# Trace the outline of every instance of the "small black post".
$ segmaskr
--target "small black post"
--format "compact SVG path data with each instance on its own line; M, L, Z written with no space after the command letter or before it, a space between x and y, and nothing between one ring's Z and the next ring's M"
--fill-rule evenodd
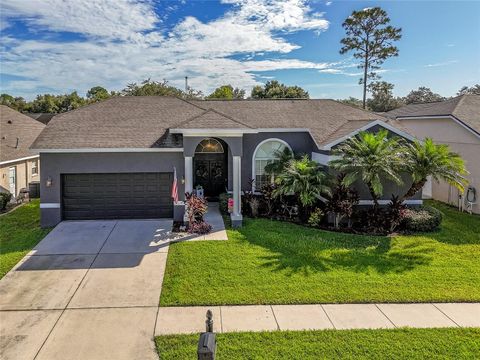
M211 310L209 309L206 314L206 332L210 332L213 333L213 314Z
M207 319L206 320L206 332L200 334L197 351L197 356L198 360L215 360L216 350L216 336L213 332L213 314L211 310L208 310L206 314Z

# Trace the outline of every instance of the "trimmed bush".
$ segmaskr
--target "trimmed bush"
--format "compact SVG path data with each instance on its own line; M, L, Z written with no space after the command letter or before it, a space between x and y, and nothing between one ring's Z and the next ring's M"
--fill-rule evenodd
M324 213L321 209L317 208L315 208L315 210L311 212L309 217L308 220L308 225L312 226L313 227L318 227L320 224L324 215Z
M405 209L405 215L403 220L405 229L410 232L430 232L436 230L440 226L443 217L442 213L438 210L429 206L425 206L418 209Z
M12 198L12 194L10 193L0 193L0 210L2 210L2 211L6 209L6 206L11 199Z

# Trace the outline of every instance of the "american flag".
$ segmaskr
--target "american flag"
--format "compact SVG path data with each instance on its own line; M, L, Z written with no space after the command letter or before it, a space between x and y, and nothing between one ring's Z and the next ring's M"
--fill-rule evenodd
M174 175L172 189L172 193L171 195L174 202L175 203L179 202L178 201L178 186L176 169L174 166Z

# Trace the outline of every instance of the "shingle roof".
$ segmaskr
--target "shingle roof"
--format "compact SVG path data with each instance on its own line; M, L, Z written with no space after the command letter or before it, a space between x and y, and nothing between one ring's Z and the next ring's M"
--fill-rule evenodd
M392 110L384 115L392 118L407 117L438 116L445 116L452 115L461 121L473 130L480 134L480 95L463 95L445 101L439 102L420 104L412 104L404 106L398 109Z
M253 128L304 128L309 130L318 145L323 145L330 142L330 136L348 123L352 132L360 128L369 122L376 120L382 120L402 129L398 123L380 115L329 99L293 100L281 99L283 100L213 100L191 101L197 105L214 109L226 115L243 122Z
M190 119L184 122L177 125L176 128L187 129L220 129L218 128L227 129L234 129L238 128L242 129L247 128L252 128L252 127L218 112L218 111L209 108L199 115L197 115Z
M44 129L45 125L4 105L0 105L0 162L10 161L30 156L35 155L29 148L32 143L41 131Z
M169 147L175 142L167 129L182 128L250 128L254 129L297 128L308 129L318 144L323 144L330 139L330 135L349 122L352 131L363 126L369 121L382 120L398 126L397 122L377 114L360 109L331 100L209 100L187 101L179 98L146 96L144 97L116 97L66 113L55 116L31 147L39 149L113 148L136 148Z

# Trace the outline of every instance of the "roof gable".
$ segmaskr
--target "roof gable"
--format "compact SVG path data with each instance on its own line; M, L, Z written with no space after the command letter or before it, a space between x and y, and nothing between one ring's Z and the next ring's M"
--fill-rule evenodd
M410 104L386 113L386 116L393 118L426 117L453 116L462 122L467 126L479 134L480 134L480 95L462 95L451 99L439 102L419 104Z
M28 149L32 143L42 131L45 127L45 125L23 114L4 105L0 105L0 132L1 136L0 141L0 162L10 161L35 155L36 154Z

